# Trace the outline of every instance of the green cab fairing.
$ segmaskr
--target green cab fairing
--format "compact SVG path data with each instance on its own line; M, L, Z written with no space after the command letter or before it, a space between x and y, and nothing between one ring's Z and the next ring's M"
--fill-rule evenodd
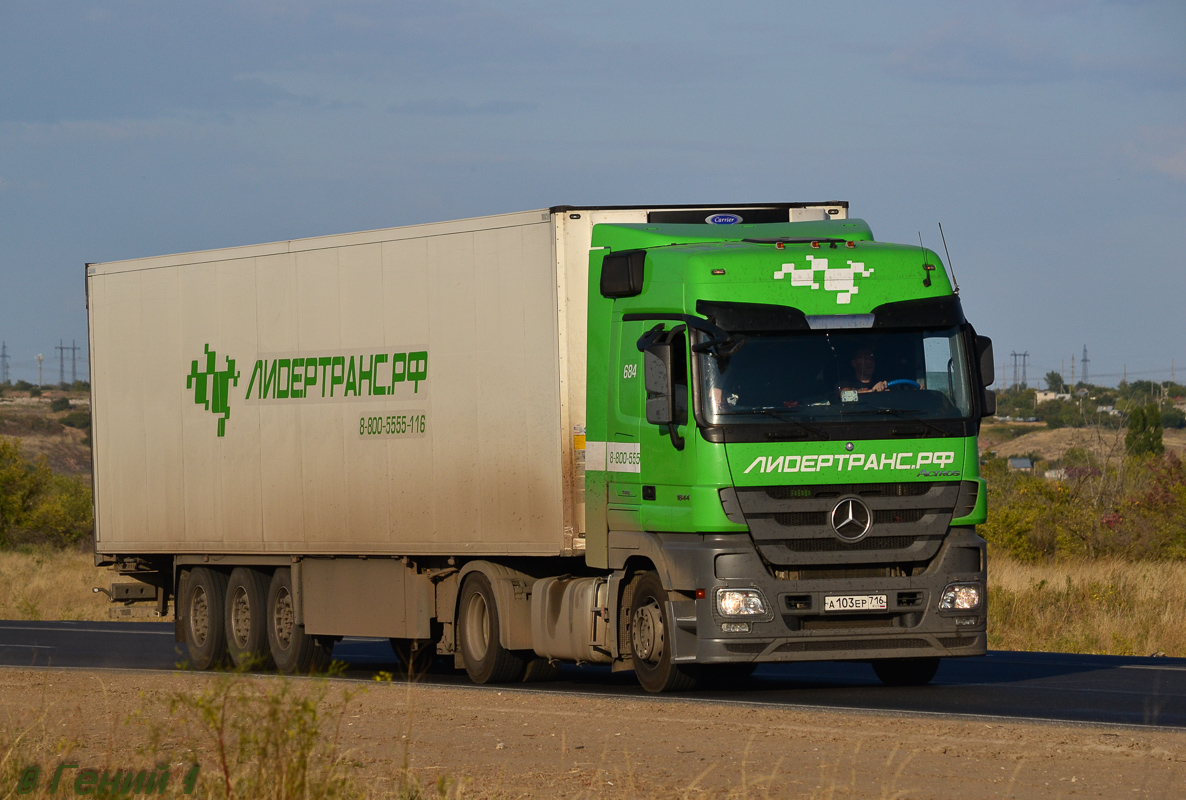
M688 423L677 428L685 446L678 450L666 429L646 422L643 356L635 343L658 323L651 319L623 321L624 314L704 316L697 309L701 303L740 303L791 308L809 317L867 315L888 303L952 296L952 287L938 254L920 247L876 242L863 220L750 225L595 225L589 271L587 410L586 521L589 564L604 567L606 533L609 529L699 533L745 531L747 526L730 522L722 509L719 489L732 486L978 480L975 429L960 436L872 438L853 434L816 441L727 442L706 440L699 432L695 375L685 386ZM637 296L612 299L600 293L601 262L609 253L646 249L644 285ZM983 490L974 512L957 523L971 526L984 519Z

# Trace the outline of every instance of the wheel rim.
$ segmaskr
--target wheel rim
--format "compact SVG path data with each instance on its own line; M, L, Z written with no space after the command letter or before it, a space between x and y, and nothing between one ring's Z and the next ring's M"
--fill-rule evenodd
M199 647L203 646L207 638L209 627L209 604L205 589L201 586L197 586L192 594L189 611L190 627L193 643Z
M231 620L232 636L236 645L240 650L244 650L248 647L250 634L251 618L250 600L244 587L237 587L231 602Z
M474 593L471 597L467 607L466 622L466 642L473 657L478 661L482 661L485 657L490 643L491 635L490 614L485 598L479 593Z
M277 595L273 619L276 638L282 649L286 649L290 646L293 634L294 624L294 613L291 595L287 588L281 588Z
M646 601L635 609L632 615L631 636L632 656L648 664L657 664L663 655L664 633L661 608L655 598L646 598Z

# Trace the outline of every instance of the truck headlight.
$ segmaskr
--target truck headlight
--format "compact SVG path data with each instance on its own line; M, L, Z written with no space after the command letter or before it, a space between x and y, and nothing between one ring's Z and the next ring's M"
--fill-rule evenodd
M756 589L739 589L719 588L716 593L716 604L718 612L721 616L731 617L738 616L763 616L768 613L766 603L761 592Z
M939 602L939 610L971 610L979 608L981 604L982 592L980 584L976 583L951 583L944 589Z

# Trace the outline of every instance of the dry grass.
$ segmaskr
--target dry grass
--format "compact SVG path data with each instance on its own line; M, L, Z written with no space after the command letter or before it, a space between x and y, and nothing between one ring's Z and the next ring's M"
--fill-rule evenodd
M109 586L113 576L111 571L94 567L93 555L89 552L73 549L64 550L47 547L29 547L11 551L0 551L0 619L21 620L111 620L108 610L110 606L105 595L92 592L95 586Z
M1127 655L1149 655L1157 652L1176 657L1186 656L1186 562L1131 562L1108 559L1037 564L1022 563L993 553L989 560L989 647L996 649Z

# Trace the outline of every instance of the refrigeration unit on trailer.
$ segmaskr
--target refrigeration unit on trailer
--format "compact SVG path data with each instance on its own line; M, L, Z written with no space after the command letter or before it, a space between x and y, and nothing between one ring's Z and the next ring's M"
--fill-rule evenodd
M975 444L980 419L993 411L991 342L974 332L938 254L921 247L883 243L841 202L702 206L562 207L503 215L86 266L92 385L96 563L114 569L113 599L175 609L176 632L198 669L232 662L304 673L327 665L335 642L346 636L386 637L409 666L448 656L480 683L548 677L562 661L634 670L646 690L663 691L743 677L759 663L831 659L871 661L885 683L926 683L942 658L985 653L985 545L974 529L987 515Z

